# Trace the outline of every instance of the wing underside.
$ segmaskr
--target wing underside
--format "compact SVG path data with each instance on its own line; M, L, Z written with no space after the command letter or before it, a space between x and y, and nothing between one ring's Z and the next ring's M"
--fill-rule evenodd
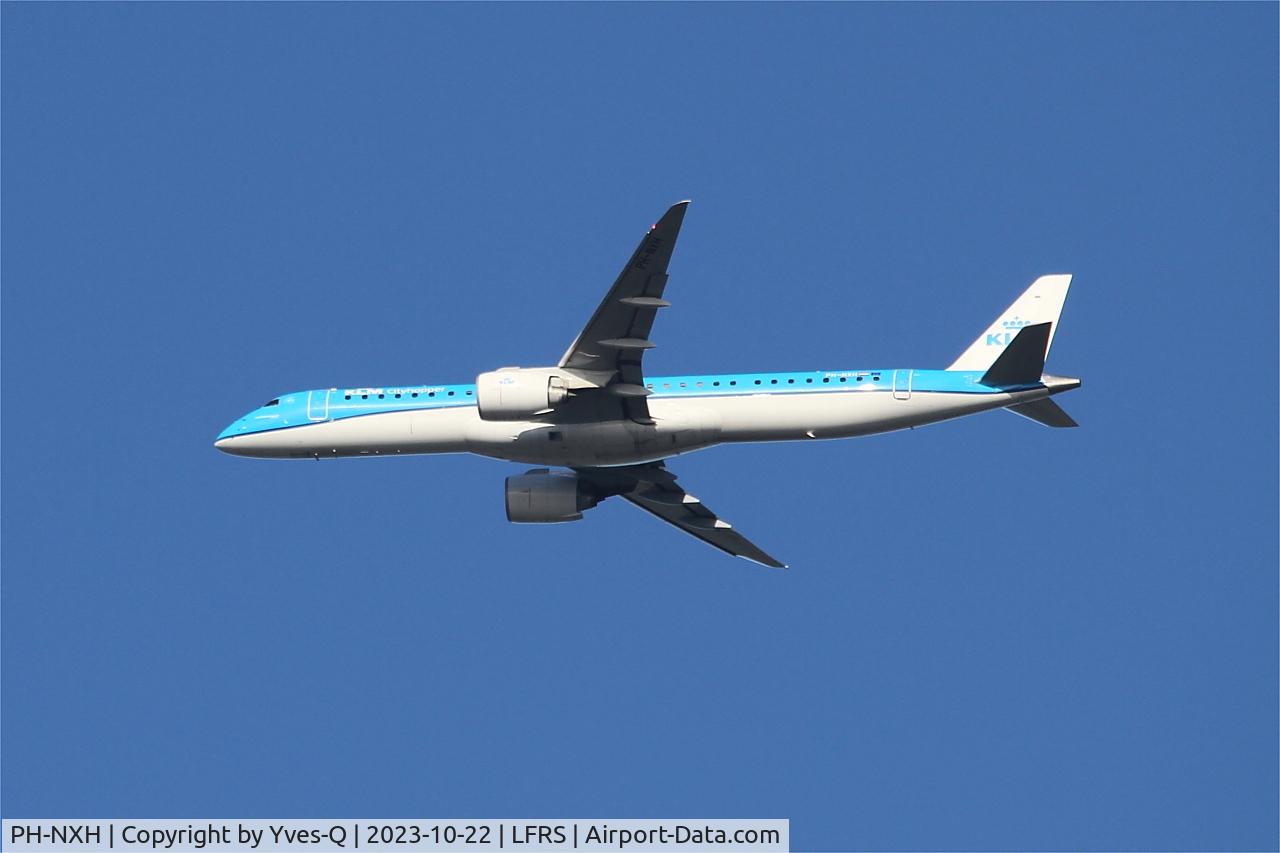
M589 411L597 418L611 408L618 414L605 417L622 417L641 423L652 423L647 404L642 365L643 353L654 345L648 338L658 310L670 305L662 298L668 276L667 271L688 203L683 201L673 205L647 233L593 315L559 362L559 367L593 377L597 387L574 391L576 399L584 406L593 397L596 403L609 402L602 410L592 406ZM763 551L676 483L676 478L661 462L631 466L575 468L579 476L601 498L618 495L649 513L725 553L777 569L787 566Z
M686 200L672 206L644 237L611 288L586 325L559 361L560 367L608 377L601 390L617 398L626 417L644 423L650 421L645 395L642 362L644 352L653 347L649 335L658 310L669 305L662 297L668 277L667 270L688 204Z
M721 551L773 568L787 568L784 564L763 551L676 483L676 477L661 463L610 468L575 468L579 476L593 484L602 496L619 495L638 507Z

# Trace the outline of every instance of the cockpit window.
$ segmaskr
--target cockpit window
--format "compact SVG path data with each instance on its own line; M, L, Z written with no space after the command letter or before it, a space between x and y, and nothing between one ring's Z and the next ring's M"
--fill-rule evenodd
M263 407L275 406L279 404L279 398L273 399L265 403Z

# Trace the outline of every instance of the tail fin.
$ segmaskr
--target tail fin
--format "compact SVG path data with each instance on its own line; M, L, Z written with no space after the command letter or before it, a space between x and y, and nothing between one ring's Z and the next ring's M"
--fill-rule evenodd
M1023 327L1050 323L1043 354L1047 355L1071 281L1071 274L1042 276L1030 285L950 366L947 370L988 370L1011 343Z
M1042 375L1053 323L1047 322L1024 327L1018 331L1013 340L1000 354L980 379L982 384L991 386L1020 385L1038 383Z

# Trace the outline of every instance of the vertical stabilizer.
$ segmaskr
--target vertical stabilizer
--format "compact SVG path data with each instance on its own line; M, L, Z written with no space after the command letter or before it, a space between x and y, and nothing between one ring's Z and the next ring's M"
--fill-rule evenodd
M1042 374L1053 323L1042 323L1036 325L1023 327L981 378L981 383L988 386L1024 385L1038 383Z
M990 368L1023 327L1051 323L1045 351L1047 355L1072 278L1069 274L1042 276L1030 285L964 352L948 369L985 371Z

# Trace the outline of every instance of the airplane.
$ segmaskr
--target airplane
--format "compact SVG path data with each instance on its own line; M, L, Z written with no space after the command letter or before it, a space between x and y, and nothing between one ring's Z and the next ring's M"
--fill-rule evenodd
M765 372L645 377L643 359L657 313L671 306L664 298L671 258L689 201L681 201L652 225L585 326L554 367L505 367L479 374L472 384L422 384L309 390L280 395L235 421L219 434L213 446L226 453L244 457L306 459L466 452L540 467L505 479L506 515L512 523L573 522L605 499L616 495L723 552L769 567L786 568L679 485L664 459L729 442L804 441L855 437L915 427L1000 408L1053 428L1078 426L1050 397L1081 386L1081 379L1045 374L1044 367L1072 276L1048 274L1037 279L944 370L898 368Z

